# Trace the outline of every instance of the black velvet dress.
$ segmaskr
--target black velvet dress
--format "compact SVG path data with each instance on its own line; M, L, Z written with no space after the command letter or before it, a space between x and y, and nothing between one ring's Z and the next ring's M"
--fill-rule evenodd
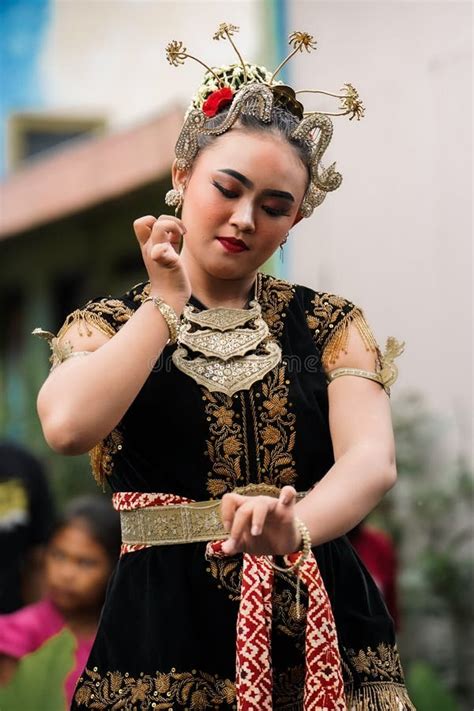
M291 484L299 491L309 490L334 463L328 420L327 382L320 362L323 351L348 323L364 319L359 309L345 299L259 274L257 294L264 318L284 354L281 362L248 390L242 390L231 396L209 391L175 367L170 358L175 346L167 346L141 391L115 430L95 449L94 466L104 474L112 491L160 492L173 493L199 501L219 498L225 493L249 483ZM204 555L205 542L151 547L122 555L110 582L98 632L86 669L78 682L72 709L235 709L235 629L239 600L241 556L207 562ZM348 708L357 711L414 709L406 694L392 622L378 589L345 536L314 549L335 615ZM276 574L274 583L272 645L274 710L301 711L303 703L305 621L295 614L295 578L290 574ZM97 298L67 318L62 334L74 320L96 325L111 336L127 321L148 293L149 286L141 283L119 299ZM193 296L192 305L204 308Z

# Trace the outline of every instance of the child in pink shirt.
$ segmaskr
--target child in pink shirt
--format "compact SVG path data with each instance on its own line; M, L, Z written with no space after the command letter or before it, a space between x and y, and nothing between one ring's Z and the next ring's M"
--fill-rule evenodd
M88 496L73 500L55 528L47 546L45 565L47 597L41 601L6 615L0 615L0 687L14 682L14 676L21 659L40 649L54 637L67 629L74 637L74 662L64 680L65 708L69 708L76 682L86 664L94 639L109 577L118 557L120 548L120 526L118 516L106 499L99 496Z

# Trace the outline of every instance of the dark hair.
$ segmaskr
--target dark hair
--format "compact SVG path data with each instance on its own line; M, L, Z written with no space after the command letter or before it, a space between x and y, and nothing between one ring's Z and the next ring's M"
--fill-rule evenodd
M239 116L238 122L238 126L247 130L257 132L278 134L285 138L290 145L295 148L301 161L308 171L308 180L311 176L312 143L307 140L301 140L293 138L291 134L299 124L299 119L288 111L280 107L273 107L270 122L266 123L254 116L244 113ZM216 128L222 124L228 114L228 110L224 110L214 117L206 122L206 126L212 128ZM198 141L199 149L201 150L211 145L218 137L204 134L199 134Z
M84 524L93 539L104 548L112 564L115 564L120 552L121 535L119 514L113 508L109 500L99 495L85 495L73 499L67 504L52 530L51 538L64 528L77 522Z

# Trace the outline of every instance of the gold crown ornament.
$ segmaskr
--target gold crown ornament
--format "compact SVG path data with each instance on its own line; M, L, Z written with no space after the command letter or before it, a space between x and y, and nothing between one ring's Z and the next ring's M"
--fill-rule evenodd
M338 188L342 181L342 176L335 168L335 163L324 169L322 159L332 137L333 125L330 117L347 115L358 120L364 115L364 107L357 91L352 84L346 82L338 93L316 90L295 90L276 79L277 75L290 59L299 52L310 52L316 48L316 42L311 34L304 32L293 32L289 37L290 52L272 73L264 67L250 64L244 61L232 38L240 29L231 23L221 23L213 36L215 40L227 39L238 56L239 63L218 67L210 67L200 59L190 54L181 41L172 40L166 47L166 56L171 66L181 66L187 58L199 62L206 70L203 81L189 107L175 149L178 169L186 170L191 167L199 149L199 135L217 136L229 130L243 114L252 116L265 123L271 122L273 107L280 107L290 112L299 120L290 137L311 145L311 178L300 209L303 217L309 217L315 208L322 203L327 194ZM340 103L338 112L306 111L297 96L305 93L318 94L338 98ZM222 120L217 122L214 117L224 113Z

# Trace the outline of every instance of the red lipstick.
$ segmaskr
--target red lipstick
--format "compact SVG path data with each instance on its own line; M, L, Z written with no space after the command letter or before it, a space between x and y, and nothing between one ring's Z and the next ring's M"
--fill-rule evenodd
M217 237L218 240L227 251L234 253L245 251L249 249L245 243L241 240L236 238L228 237Z

